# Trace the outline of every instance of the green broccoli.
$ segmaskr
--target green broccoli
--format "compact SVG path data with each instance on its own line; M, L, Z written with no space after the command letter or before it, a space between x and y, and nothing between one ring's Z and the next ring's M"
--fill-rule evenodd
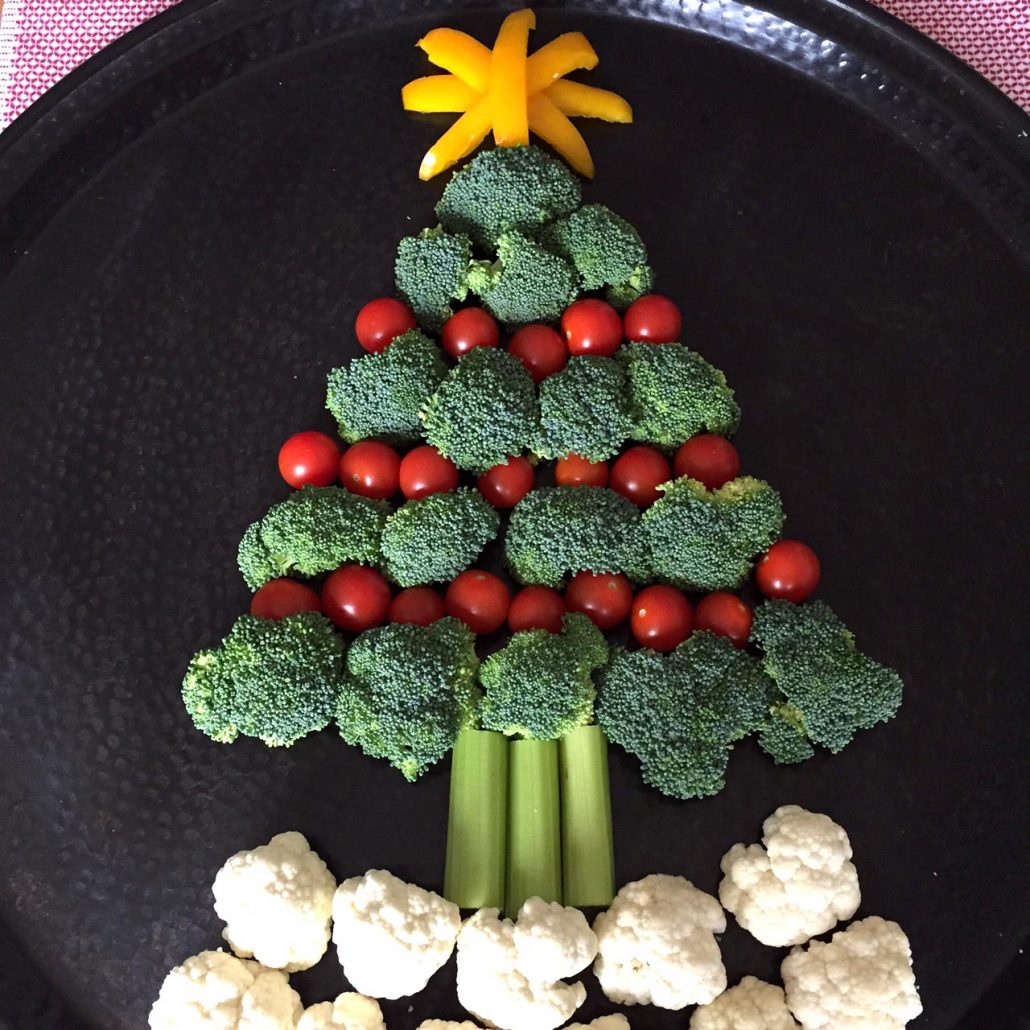
M190 661L182 686L183 702L196 727L216 742L230 743L240 734L257 738L270 746L289 746L303 736L327 726L332 719L343 672L343 642L328 620L318 613L304 612L275 621L244 615L237 619L220 648L198 652Z
M635 300L644 295L649 294L654 290L655 276L650 266L642 266L633 273L628 281L617 286L610 286L606 288L605 293L607 301L619 311L624 312Z
M471 242L465 234L449 234L439 227L421 231L418 235L404 238L399 243L395 265L395 277L397 289L408 302L421 326L437 332L452 313L451 302L464 300L467 294L466 278L472 258Z
M260 521L247 528L238 549L238 566L249 587L254 591L271 579L294 573L311 576L331 571L348 562L375 564L379 561L381 535L388 510L385 504L353 494L338 486L316 487L305 486L269 509Z
M722 789L732 744L760 728L768 712L773 686L758 660L720 636L698 631L667 656L649 650L617 651L600 679L596 718L609 739L640 759L644 781L668 796L686 799L714 795Z
M437 345L420 331L412 330L396 338L380 354L367 354L331 371L328 376L326 406L338 422L340 435L349 443L370 437L380 437L393 442L409 442L417 439L421 431L419 412L447 374L447 366Z
M618 357L627 373L631 422L630 435L633 439L671 449L703 431L729 436L736 430L740 419L740 410L722 372L681 344L628 343L619 349Z
M534 446L535 451L544 458L553 459L575 453L591 461L603 461L617 454L629 431L626 377L620 364L612 358L589 356L572 357L563 370L546 378L539 384L540 434Z
M895 717L902 698L902 682L898 674L858 651L852 635L829 606L819 601L797 604L777 600L764 602L755 612L752 635L763 653L763 663L785 700L779 710L780 718L803 730L808 739L837 753L850 743L856 732Z
M796 709L786 704L774 704L760 730L758 737L759 746L778 764L796 764L806 760L814 755L814 749L807 736Z
M350 644L335 716L341 736L369 756L386 760L412 782L449 752L461 730L474 724L478 692L474 684L478 665L472 632L455 618L446 617L426 626L391 624L365 631Z
M422 417L427 440L460 468L480 473L522 452L533 440L537 431L539 412L534 384L526 369L517 358L499 349L478 347L466 354L448 374L426 404Z
M470 566L488 542L497 535L500 520L497 512L476 489L462 488L452 492L439 493L420 499L408 501L387 518L382 536L381 548L386 573L402 587L448 581Z
M683 476L658 488L665 493L641 517L654 571L658 577L682 588L706 591L737 588L747 578L755 558L767 549L780 535L785 518L780 495L763 480L741 476L710 492L699 482Z
M467 233L478 246L488 248L495 246L503 232L513 229L530 232L549 221L572 212L581 202L580 180L565 164L534 146L492 148L483 151L451 177L436 208L437 217L447 231Z

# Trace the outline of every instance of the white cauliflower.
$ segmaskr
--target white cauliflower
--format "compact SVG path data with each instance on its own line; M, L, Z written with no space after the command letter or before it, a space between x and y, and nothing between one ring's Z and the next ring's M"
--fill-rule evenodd
M597 954L597 938L581 911L555 902L548 903L536 896L524 902L518 914L514 930L514 943L517 957L516 969L531 981L549 982L573 976L588 967Z
M346 992L338 995L335 1001L316 1004L305 1010L297 1025L297 1030L385 1030L385 1025L380 1005L376 1000L357 993Z
M849 839L844 830L826 815L809 812L792 804L779 808L763 822L763 846L736 844L722 857L721 866L724 876L719 889L720 903L759 941L767 946L778 947L800 944L833 928L839 921L849 919L857 912L861 897Z
M564 1030L630 1030L630 1025L626 1016L622 1014L610 1014L596 1018L588 1024L577 1023L568 1025Z
M384 870L371 870L363 876L345 880L337 889L332 908L334 922L333 937L345 975L356 990L371 997L393 999L417 993L425 988L430 978L449 959L461 925L458 907L434 893L406 883Z
M514 938L514 926L509 919L498 919L498 909L482 909L465 922L458 937L457 972L457 990L459 1003L480 1021L504 1030L551 1030L564 1024L585 1001L586 991L581 983L570 984L557 980L542 982L531 981L516 968L517 956Z
M286 975L279 970L269 970L257 963L218 950L203 952L189 958L168 973L149 1015L149 1026L154 1030L294 1030L303 1008L299 995L290 987Z
M451 1021L435 1019L430 1019L422 1022L415 1030L481 1030L476 1024L470 1021Z
M227 925L222 935L238 956L253 957L263 965L288 971L304 970L316 964L328 948L332 902L337 883L320 857L312 851L303 835L293 831L275 835L268 843L249 851L242 851L229 858L216 875L213 886L216 913Z
M783 989L750 976L745 976L740 983L722 994L711 1003L696 1009L690 1020L689 1030L797 1030L797 1025L788 1010Z
M781 968L789 1008L805 1030L899 1030L923 1011L914 979L909 941L899 925L878 917L868 917L834 934L830 943L812 941L806 949L796 948L784 959Z
M609 909L596 918L594 926L600 948L593 969L607 998L623 1004L650 1004L675 1011L692 1004L707 1004L726 988L726 974L714 934L726 930L725 916L717 900L680 877L656 873L622 887Z

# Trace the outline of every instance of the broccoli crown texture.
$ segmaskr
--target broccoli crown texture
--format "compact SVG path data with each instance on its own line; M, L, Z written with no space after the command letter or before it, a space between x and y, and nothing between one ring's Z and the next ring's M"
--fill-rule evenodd
M381 547L386 573L402 587L448 581L470 566L488 542L497 535L500 520L497 512L476 489L462 488L452 492L439 493L417 500L409 500L388 517L383 531Z
M332 719L343 672L343 642L328 620L318 613L304 612L273 621L243 614L235 623L220 648L201 651L191 659L181 688L184 704L196 727L216 742L232 742L238 734L258 738L270 746L289 746L306 734L326 727Z
M412 782L450 750L459 732L473 724L478 693L474 684L478 665L472 632L458 620L448 617L424 627L408 624L392 624L365 631L353 641L347 655L346 668L336 710L336 720L342 737L371 757L385 759Z
M421 325L433 331L438 330L451 314L451 301L463 300L467 294L466 279L472 257L471 242L466 234L450 234L438 227L424 230L417 235L403 238L399 243L395 265L395 277L397 289L408 302Z
M616 651L606 670L601 674L596 711L598 721L609 740L617 742L641 761L643 780L667 795L680 798L696 798L717 794L724 784L731 744L759 728L767 716L773 685L757 660L724 638L707 632L696 632L668 656L645 649L633 652Z
M503 232L515 229L527 232L574 210L581 203L581 188L577 176L562 162L533 146L497 148L483 151L451 177L436 208L436 213L445 230L467 233L479 247L494 247Z
M853 738L856 732L892 718L896 714L902 700L902 682L898 674L858 651L852 635L829 606L818 601L795 604L779 600L765 602L756 609L751 635L763 652L763 666L775 682L787 704L781 712L813 742L839 753Z
M636 440L672 449L702 431L731 436L739 424L740 411L723 373L694 352L678 343L660 345L630 342L619 349L618 356L627 374L631 423L629 435Z
M637 268L627 281L616 286L610 286L606 288L605 293L607 301L619 311L624 311L636 300L641 296L653 292L655 281L654 272L648 264Z
M785 518L779 494L764 481L749 477L740 477L711 492L699 482L683 477L659 487L665 494L643 513L642 520L656 576L683 588L707 591L736 588L746 579L756 556L765 551L780 536Z
M437 345L418 330L412 330L396 338L380 354L367 354L331 371L328 376L326 406L338 422L340 434L348 443L376 436L395 442L409 442L419 437L421 430L419 415L427 400L437 388L447 373L447 366Z
M426 405L422 416L427 440L460 468L480 473L521 453L533 440L538 430L539 412L534 384L526 369L517 358L500 349L478 347L467 353L443 380Z
M564 616L562 631L555 635L542 628L514 633L505 647L485 660L480 670L480 682L485 692L479 707L481 727L499 731L507 735L540 740L557 739L576 727L592 722L595 690L591 674L607 662L608 648L603 635L585 615L574 613Z
M247 528L238 549L238 563L245 580L252 590L256 590L268 580L293 573L310 576L328 572L347 562L378 564L381 536L388 509L384 503L370 500L336 486L318 487L305 486L268 510L261 520Z
M807 736L798 712L787 704L774 704L759 732L758 742L762 750L775 760L775 764L795 764L806 760L814 755L814 749Z

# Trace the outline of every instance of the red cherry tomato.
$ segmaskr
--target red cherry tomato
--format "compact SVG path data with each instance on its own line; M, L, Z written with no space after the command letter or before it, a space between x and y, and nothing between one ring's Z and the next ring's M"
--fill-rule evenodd
M446 614L444 599L436 590L425 586L404 588L393 599L388 610L388 621L392 623L404 623L422 626L427 626L441 618Z
M287 616L307 611L320 611L321 603L318 594L311 588L294 580L284 578L271 580L258 589L251 599L250 614L265 619L278 620Z
M353 493L374 499L386 499L395 494L399 488L400 457L396 450L384 443L373 440L364 440L350 446L341 456L339 464L339 479L341 484Z
M708 490L716 489L738 476L740 469L740 458L735 446L723 437L713 434L702 434L692 438L681 445L675 456L673 466L676 477L687 476L701 482Z
M525 457L512 457L502 464L496 465L477 478L477 486L483 497L496 508L505 509L512 508L528 493L532 490L534 482L534 467Z
M585 298L576 301L566 309L561 318L561 326L569 353L575 355L610 356L617 350L622 340L622 322L617 311L607 302L594 298Z
M450 357L457 360L476 347L498 347L500 335L496 320L483 308L469 307L458 311L445 322L441 331L441 344Z
M707 595L698 602L695 613L695 629L709 631L718 635L727 637L736 647L744 647L749 639L753 618L751 608L737 596L731 593L721 591Z
M530 324L518 330L512 337L508 345L508 351L522 362L535 384L564 368L568 359L568 351L561 335L551 327L540 324Z
M486 635L499 629L505 623L510 603L510 591L506 584L498 577L488 572L472 569L461 573L447 588L445 598L447 614L462 620L476 635Z
M632 303L623 316L624 333L626 340L659 343L679 342L681 336L682 320L678 307L669 299L660 295L653 294L642 296Z
M690 636L694 623L693 612L689 601L680 591L671 586L658 584L646 587L637 594L633 601L631 620L631 630L634 637L641 646L660 652L669 652Z
M797 603L803 601L813 593L819 583L821 571L818 558L813 550L800 541L784 539L776 542L759 560L754 573L758 587L766 597L785 600Z
M399 485L404 496L409 499L419 499L435 493L448 492L457 488L458 482L458 470L452 461L444 456L432 445L421 445L408 452L401 460L399 468Z
M411 309L400 301L393 298L382 297L369 302L360 309L355 321L355 332L361 347L372 353L378 353L384 350L395 337L417 327L417 322Z
M305 485L320 487L335 483L341 449L334 439L324 433L316 431L303 431L292 436L281 446L278 457L278 467L283 479L292 487L298 489Z
M555 482L559 485L607 486L609 481L609 469L605 462L591 462L577 454L571 454L564 458L558 459L555 466Z
M545 629L551 633L559 633L562 627L562 618L566 611L565 603L560 593L552 588L540 585L532 585L522 588L512 599L508 614L508 626L512 632L534 629Z
M357 633L382 624L386 619L391 603L390 587L381 573L370 567L359 565L347 565L336 570L328 576L322 587L321 598L323 614L344 631Z
M627 618L631 610L633 599L632 588L627 578L621 574L595 574L585 571L574 575L566 587L564 597L568 611L584 613L602 630L611 629Z
M659 497L658 486L669 481L672 477L671 467L667 459L658 451L652 447L640 445L631 447L614 462L610 476L610 485L612 489L640 507L647 507L655 502Z

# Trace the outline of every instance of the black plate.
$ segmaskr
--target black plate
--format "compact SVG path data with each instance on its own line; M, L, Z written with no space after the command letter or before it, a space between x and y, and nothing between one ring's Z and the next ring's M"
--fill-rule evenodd
M499 16L463 3L212 0L186 3L113 46L45 98L0 139L0 324L4 373L0 421L5 594L0 628L4 845L0 852L0 911L29 958L85 1023L110 1030L140 1027L167 968L220 939L208 887L223 858L291 826L305 831L341 878L377 865L437 888L442 878L447 768L438 767L415 788L325 732L282 754L252 742L216 747L193 730L179 703L178 682L189 654L216 640L248 602L233 559L241 529L282 493L274 451L290 431L330 422L321 408L324 371L356 353L350 323L359 303L390 288L395 239L430 220L435 191L414 177L420 156L441 126L400 111L398 86L426 68L412 44L426 28L446 22L489 36ZM600 175L587 192L633 219L650 245L662 288L683 304L689 341L727 371L746 415L739 441L748 471L767 477L785 493L791 533L814 542L825 562L823 591L870 652L904 671L909 696L898 720L865 735L842 755L779 771L748 746L734 755L727 789L716 799L677 805L641 787L632 761L613 755L620 880L659 870L682 873L714 891L720 855L735 841L755 839L764 816L787 801L832 813L852 834L866 913L897 919L911 935L929 1030L953 1029L1014 955L1028 927L1025 814L1025 398L1030 290L1030 179L1026 118L968 70L897 23L859 2L679 3L639 0L540 10L540 38L582 27L604 60L593 81L625 91L639 112L635 127L588 127ZM448 971L412 1001L385 1006L392 1030L458 1012ZM731 979L748 972L775 978L779 957L731 925L723 944ZM8 998L13 1026L46 1026L20 972ZM310 1003L343 985L331 957L320 972L296 977ZM631 1011L635 1028L683 1026L683 1015Z

